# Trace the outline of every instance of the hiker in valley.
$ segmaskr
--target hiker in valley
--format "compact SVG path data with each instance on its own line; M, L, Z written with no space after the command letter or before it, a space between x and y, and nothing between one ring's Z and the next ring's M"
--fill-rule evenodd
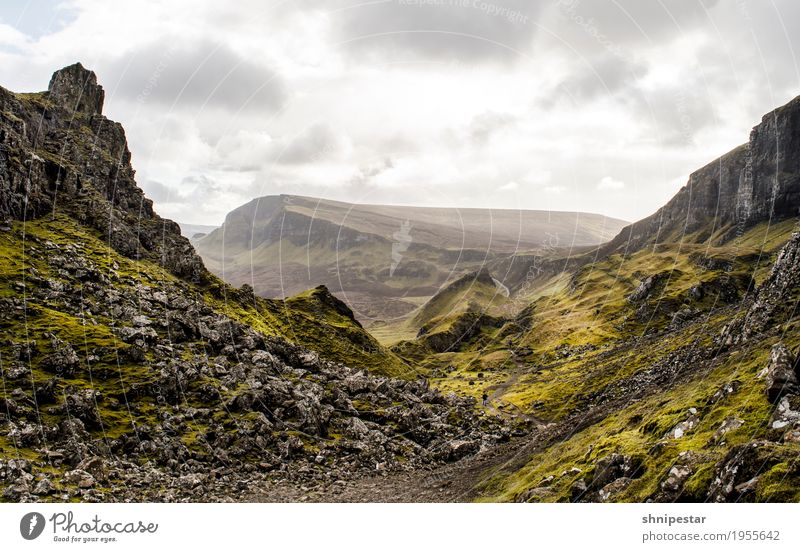
M482 397L482 404L484 408L487 407L489 398L488 394L484 390Z

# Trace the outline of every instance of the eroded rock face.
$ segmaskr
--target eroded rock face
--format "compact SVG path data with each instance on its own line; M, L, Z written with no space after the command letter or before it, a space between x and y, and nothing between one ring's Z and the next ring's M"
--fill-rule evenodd
M81 112L90 115L101 115L104 101L104 89L98 85L95 73L84 68L79 62L53 73L48 89L50 98L66 109Z
M670 278L670 272L663 272L646 277L628 297L628 300L632 302L641 302L649 297L663 284Z
M54 73L47 92L19 95L0 87L0 221L27 220L54 213L64 213L101 232L115 250L130 258L149 259L162 265L176 275L197 282L206 281L208 273L188 240L182 237L178 225L155 214L152 205L135 182L130 153L122 126L102 116L104 92L93 73L78 63Z
M718 340L721 345L730 346L746 341L762 333L792 314L794 310L793 296L800 287L800 233L794 233L779 253L767 279L759 286L745 315L732 321L724 330Z
M748 221L764 220L771 216L779 218L798 216L800 206L800 98L796 98L787 104L763 116L761 123L754 128L750 135L747 168L736 196L739 218Z
M708 226L709 238L712 231L731 225L733 235L745 227L767 219L777 220L798 216L800 212L800 96L787 104L765 115L752 131L748 142L692 173L686 186L668 203L654 214L625 228L602 250L608 254L622 248L635 251L646 244L662 241L669 236L688 234Z
M781 445L764 440L755 440L748 443L732 447L723 460L719 462L715 468L713 479L708 491L707 500L711 502L752 501L757 500L756 491L758 487L759 480L767 474L772 467L783 462L796 462L796 452Z
M767 396L769 401L773 403L783 396L790 394L794 394L799 391L797 374L795 372L795 356L791 354L787 347L782 344L777 344L771 349L769 363L759 376L765 378Z

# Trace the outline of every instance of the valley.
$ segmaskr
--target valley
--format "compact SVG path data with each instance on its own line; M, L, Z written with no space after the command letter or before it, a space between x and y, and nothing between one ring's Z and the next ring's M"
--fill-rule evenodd
M656 213L634 224L585 213L445 209L351 204L285 194L256 199L230 213L222 227L184 237L178 224L160 217L136 182L124 129L102 114L104 92L94 73L77 64L56 71L46 92L20 94L0 88L0 376L0 496L7 501L220 501L795 502L800 498L800 232L800 98L764 116L745 144L690 175L688 184Z
M479 269L489 262L497 262L519 253L543 252L547 243L556 243L564 253L582 251L611 239L627 223L596 214L540 211L441 208L352 204L317 198L282 195L258 198L228 214L223 226L194 241L196 248L213 273L234 284L249 283L261 296L280 299L322 284L353 308L363 325L387 336L412 312L452 280ZM499 270L496 276L502 286L503 274Z

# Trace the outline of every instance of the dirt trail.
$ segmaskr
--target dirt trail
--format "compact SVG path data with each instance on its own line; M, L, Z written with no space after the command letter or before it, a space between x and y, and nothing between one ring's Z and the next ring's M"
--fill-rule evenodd
M257 502L470 502L478 498L481 487L498 471L513 471L526 463L537 445L537 431L530 434L484 450L468 458L430 470L418 470L404 473L366 477L352 481L335 483L312 489L299 488L289 483L274 485L267 489L254 491L239 498L244 501Z
M508 379L501 383L489 387L489 402L488 409L490 413L507 418L516 418L536 423L541 428L545 423L534 416L524 412L515 404L504 400L501 397L518 382L521 375L530 373L530 368L514 355L512 358L515 368Z

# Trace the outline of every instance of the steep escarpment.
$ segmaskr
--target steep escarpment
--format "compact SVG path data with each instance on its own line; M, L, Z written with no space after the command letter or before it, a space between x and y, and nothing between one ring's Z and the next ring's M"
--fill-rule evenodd
M692 174L686 186L671 200L654 214L625 228L608 244L600 250L605 253L623 250L634 251L649 243L688 241L701 242L715 236L717 240L724 242L742 233L743 229L764 221L777 221L798 216L800 203L800 97L763 116L761 123L753 128L748 142L717 159Z

